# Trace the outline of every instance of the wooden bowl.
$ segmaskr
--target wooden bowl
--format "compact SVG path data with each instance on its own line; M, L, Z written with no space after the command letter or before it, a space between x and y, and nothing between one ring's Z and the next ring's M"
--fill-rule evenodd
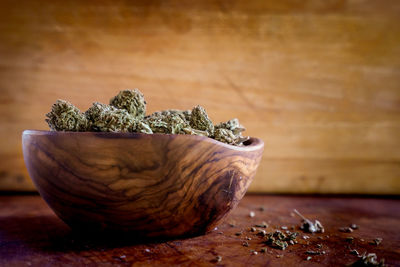
M28 130L23 132L22 138L24 159L31 178L40 194L57 215L73 229L108 230L131 232L150 237L172 237L202 234L214 228L241 200L254 176L262 156L264 144L260 139L252 138L242 147L231 146L206 137L185 135L87 132L59 132Z

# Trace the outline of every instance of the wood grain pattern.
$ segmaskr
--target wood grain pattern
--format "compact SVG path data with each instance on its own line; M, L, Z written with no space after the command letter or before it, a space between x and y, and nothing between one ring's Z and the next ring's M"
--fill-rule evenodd
M224 144L206 137L183 135L119 133L81 133L38 131L24 131L23 136L23 145L24 157L29 173L41 195L58 216L73 228L94 231L105 230L129 232L139 235L172 237L205 233L217 225L224 216L236 206L243 196L254 176L262 155L263 142L255 138L250 139L245 147L237 147Z
M43 117L57 98L69 100L84 111L95 101L106 102L121 89L139 87L146 96L149 112L170 108L187 109L201 103L208 110L212 119L217 122L236 117L246 126L248 135L263 139L267 146L258 174L249 190L263 192L373 193L398 194L400 189L400 2L395 0L367 1L336 0L274 1L253 0L247 1L115 1L105 0L93 2L81 1L18 1L2 0L0 6L0 188L11 190L32 190L22 157L20 135L24 129L48 129Z
M235 209L216 230L204 235L193 238L170 240L160 240L138 239L126 235L114 237L102 235L87 237L70 230L47 206L39 196L0 196L0 266L101 266L254 266L345 266L355 261L358 257L349 253L349 248L356 249L361 253L365 251L375 253L390 266L400 266L400 237L398 229L400 222L400 199L355 198L345 197L276 196L265 196L246 195ZM325 227L325 233L322 240L317 238L321 234L311 235L309 240L299 239L300 244L294 245L283 251L273 249L262 243L262 239L249 231L250 227L263 221L271 221L266 231L273 231L276 227L298 225L299 219L289 215L292 208L296 208L309 218L320 220ZM312 256L311 261L306 261L308 250L318 250L316 244L320 244L327 254ZM351 223L357 224L359 229L350 234L339 232L337 228L349 225ZM368 244L376 237L384 238L379 246ZM259 252L261 248L267 248L267 253L250 254L252 249ZM251 237L248 248L241 245L246 240L246 236ZM222 260L218 265L214 260L217 255L222 256ZM249 211L255 211L256 215L253 219L249 217ZM352 244L345 240L349 236L353 236L354 240ZM265 206L265 212L258 211L259 206ZM240 231L244 231L242 237L234 234ZM284 255L280 259L276 255Z

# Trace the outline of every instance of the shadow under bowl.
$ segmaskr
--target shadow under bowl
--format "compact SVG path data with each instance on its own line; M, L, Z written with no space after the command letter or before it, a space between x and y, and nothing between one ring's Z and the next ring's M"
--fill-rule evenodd
M261 139L252 138L240 147L225 144L206 137L186 135L86 132L61 132L28 130L23 132L22 138L24 159L29 173L40 194L56 214L73 229L88 231L119 231L132 233L148 237L173 237L202 234L214 228L241 200L254 176L262 156L264 145Z

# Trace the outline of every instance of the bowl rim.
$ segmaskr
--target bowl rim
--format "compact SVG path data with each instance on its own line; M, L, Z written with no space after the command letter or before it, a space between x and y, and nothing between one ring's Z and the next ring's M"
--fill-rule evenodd
M195 135L177 134L168 134L158 133L148 134L144 133L122 132L88 132L59 131L39 130L24 130L21 137L28 136L40 136L63 135L67 136L72 135L81 135L83 136L88 135L103 136L107 137L112 138L122 137L126 139L133 138L131 139L136 139L139 137L148 139L157 138L186 138L203 141L234 150L241 151L253 151L263 149L264 143L260 138L252 137L248 140L244 146L236 146L224 143L208 137L204 136Z

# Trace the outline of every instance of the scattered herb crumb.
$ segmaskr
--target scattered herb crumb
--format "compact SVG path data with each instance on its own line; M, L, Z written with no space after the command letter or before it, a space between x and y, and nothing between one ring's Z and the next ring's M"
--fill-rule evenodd
M373 242L370 243L377 246L380 245L383 240L384 239L377 237L379 238L375 238L373 241Z
M287 234L284 233L279 230L276 230L275 232L267 234L267 240L264 242L268 245L274 248L279 248L277 249L285 250L288 246L289 244L293 245L298 235L298 233L294 232L295 233L290 232ZM289 242L292 241L294 241L293 242Z
M265 230L261 230L256 234L263 237L266 236L267 232Z
M304 232L315 233L324 233L324 228L322 224L317 220L314 221L314 223L310 220L306 218L299 212L295 209L292 211L297 214L302 220L302 223L300 227Z
M319 251L313 251L309 250L311 251L306 251L306 254L313 255L319 255L323 254Z
M305 259L308 261L309 261L313 258L310 256L309 256Z
M352 233L354 230L352 228L348 227L340 227L339 230L341 232L348 233Z
M255 227L262 228L267 228L268 226L268 224L267 223L263 221L261 224L256 224Z
M359 226L353 223L353 224L350 225L350 229L351 227L354 231L355 230L359 228Z
M379 262L377 256L375 253L367 253L369 254L364 253L364 254L360 256L358 260L350 265L350 266L357 267L367 266L369 267L376 266L380 267L387 266L384 262L384 259L381 259Z
M217 258L214 259L215 262L221 262L222 260L222 256L219 255L215 257Z

